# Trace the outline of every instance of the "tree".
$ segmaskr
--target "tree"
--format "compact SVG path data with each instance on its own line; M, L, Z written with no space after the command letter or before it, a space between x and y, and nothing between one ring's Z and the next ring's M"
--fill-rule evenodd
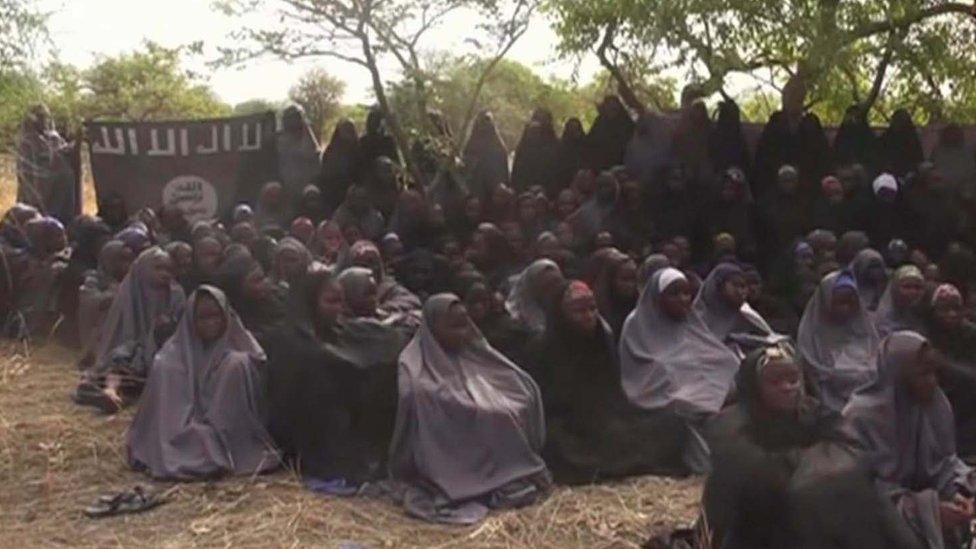
M473 9L487 21L475 30L492 38L494 56L501 59L524 32L538 0L220 0L219 4L227 13L244 18L262 14L230 37L245 47L223 48L223 63L236 64L267 54L287 60L302 58L327 58L348 62L369 72L374 96L409 170L418 181L422 177L410 158L410 141L400 122L400 114L392 106L387 94L382 62L391 62L415 89L413 109L420 119L426 135L437 135L436 129L426 118L429 74L420 53L430 32L439 27L450 15Z
M289 90L289 99L303 108L317 141L321 142L326 121L332 119L339 110L340 102L345 90L345 83L321 68L314 68L301 77L299 81Z
M185 48L166 48L148 41L143 50L112 57L101 57L93 67L80 72L78 82L64 81L58 83L57 92L65 94L68 86L76 86L82 90L77 111L83 118L143 121L182 118L199 118L228 115L231 111L230 107L218 99L209 87L180 65Z
M283 102L264 99L260 98L256 98L239 103L233 107L233 114L238 115L245 115L262 113L270 111L279 111L285 106Z
M546 6L555 19L562 53L574 56L593 50L604 67L612 74L624 99L637 111L645 107L631 83L635 76L677 68L685 71L691 80L699 83L704 93L724 92L726 76L737 72L751 75L798 101L814 104L832 95L840 84L850 102L871 108L887 87L892 93L922 90L936 101L928 101L929 115L934 115L947 90L970 89L976 76L976 54L973 49L976 15L972 4L939 0L550 0Z
M6 72L13 69L23 69L27 63L35 57L37 47L48 39L47 21L48 16L37 8L36 3L29 0L0 0L0 72Z

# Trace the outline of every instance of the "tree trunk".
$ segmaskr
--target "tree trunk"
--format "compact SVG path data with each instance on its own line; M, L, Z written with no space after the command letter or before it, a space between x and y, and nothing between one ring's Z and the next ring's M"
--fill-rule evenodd
M617 84L619 95L625 104L635 111L638 116L645 112L646 108L637 96L626 77L620 69L607 55L607 49L612 45L615 32L617 27L616 23L611 23L606 28L601 43L596 52L598 58L602 66L607 69Z

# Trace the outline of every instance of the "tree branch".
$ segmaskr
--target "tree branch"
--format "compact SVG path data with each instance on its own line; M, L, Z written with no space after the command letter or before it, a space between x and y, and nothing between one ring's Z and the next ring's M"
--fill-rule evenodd
M645 112L646 108L636 95L631 85L627 80L620 68L607 57L607 50L612 46L618 23L615 21L608 24L605 30L601 42L596 51L597 57L603 67L608 70L612 77L617 82L618 92L624 102L634 110L639 115Z
M923 9L900 18L873 22L851 32L846 43L849 44L861 39L885 32L903 31L924 20L943 15L952 14L966 15L976 21L976 12L973 5L969 5L958 2L950 2Z

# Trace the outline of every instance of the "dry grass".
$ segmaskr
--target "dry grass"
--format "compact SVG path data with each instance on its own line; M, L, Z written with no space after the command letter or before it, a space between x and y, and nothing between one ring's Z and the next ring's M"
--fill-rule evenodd
M0 529L5 547L63 546L246 547L338 546L349 541L368 547L635 547L652 535L691 521L696 513L699 482L646 478L599 486L557 490L546 502L523 510L493 514L483 524L473 527L450 527L430 525L407 518L397 507L385 501L329 498L307 492L288 471L257 478L193 484L153 484L124 466L123 434L132 414L126 412L116 417L97 416L70 403L68 396L76 379L71 353L56 347L40 349L27 359L21 350L9 345L0 347ZM100 495L138 483L150 484L156 490L172 490L171 502L146 514L98 520L84 519L80 510Z

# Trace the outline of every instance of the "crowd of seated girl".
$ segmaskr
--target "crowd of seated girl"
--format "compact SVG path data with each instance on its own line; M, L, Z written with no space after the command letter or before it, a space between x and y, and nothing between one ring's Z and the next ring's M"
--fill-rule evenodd
M6 335L36 341L54 339L79 349L77 403L107 413L137 407L126 440L129 465L157 479L194 480L294 468L310 489L337 495L382 494L395 498L411 516L435 522L471 524L493 509L525 506L544 498L554 484L583 484L638 475L708 475L700 526L717 547L948 547L973 519L971 470L962 458L976 453L976 330L969 307L976 266L966 233L973 217L956 200L976 179L944 183L935 164L920 162L892 176L895 137L822 155L815 167L779 145L811 143L809 113L797 133L781 117L770 120L755 159L729 154L739 117L726 102L714 128L699 103L687 108L673 134L650 114L633 123L615 99L610 99L587 135L571 120L560 139L547 112L533 113L509 173L506 150L487 112L478 118L464 153L465 171L436 170L408 184L399 175L392 141L375 111L361 139L348 121L339 124L322 157L322 176L292 203L277 182L263 186L256 205L237 204L227 218L189 222L172 206L128 214L119 196L101 197L99 216L81 216L68 227L23 203L10 208L0 223L4 299L0 303ZM944 210L956 216L939 231L907 220ZM939 151L956 146L951 126ZM902 121L888 132L913 133Z

